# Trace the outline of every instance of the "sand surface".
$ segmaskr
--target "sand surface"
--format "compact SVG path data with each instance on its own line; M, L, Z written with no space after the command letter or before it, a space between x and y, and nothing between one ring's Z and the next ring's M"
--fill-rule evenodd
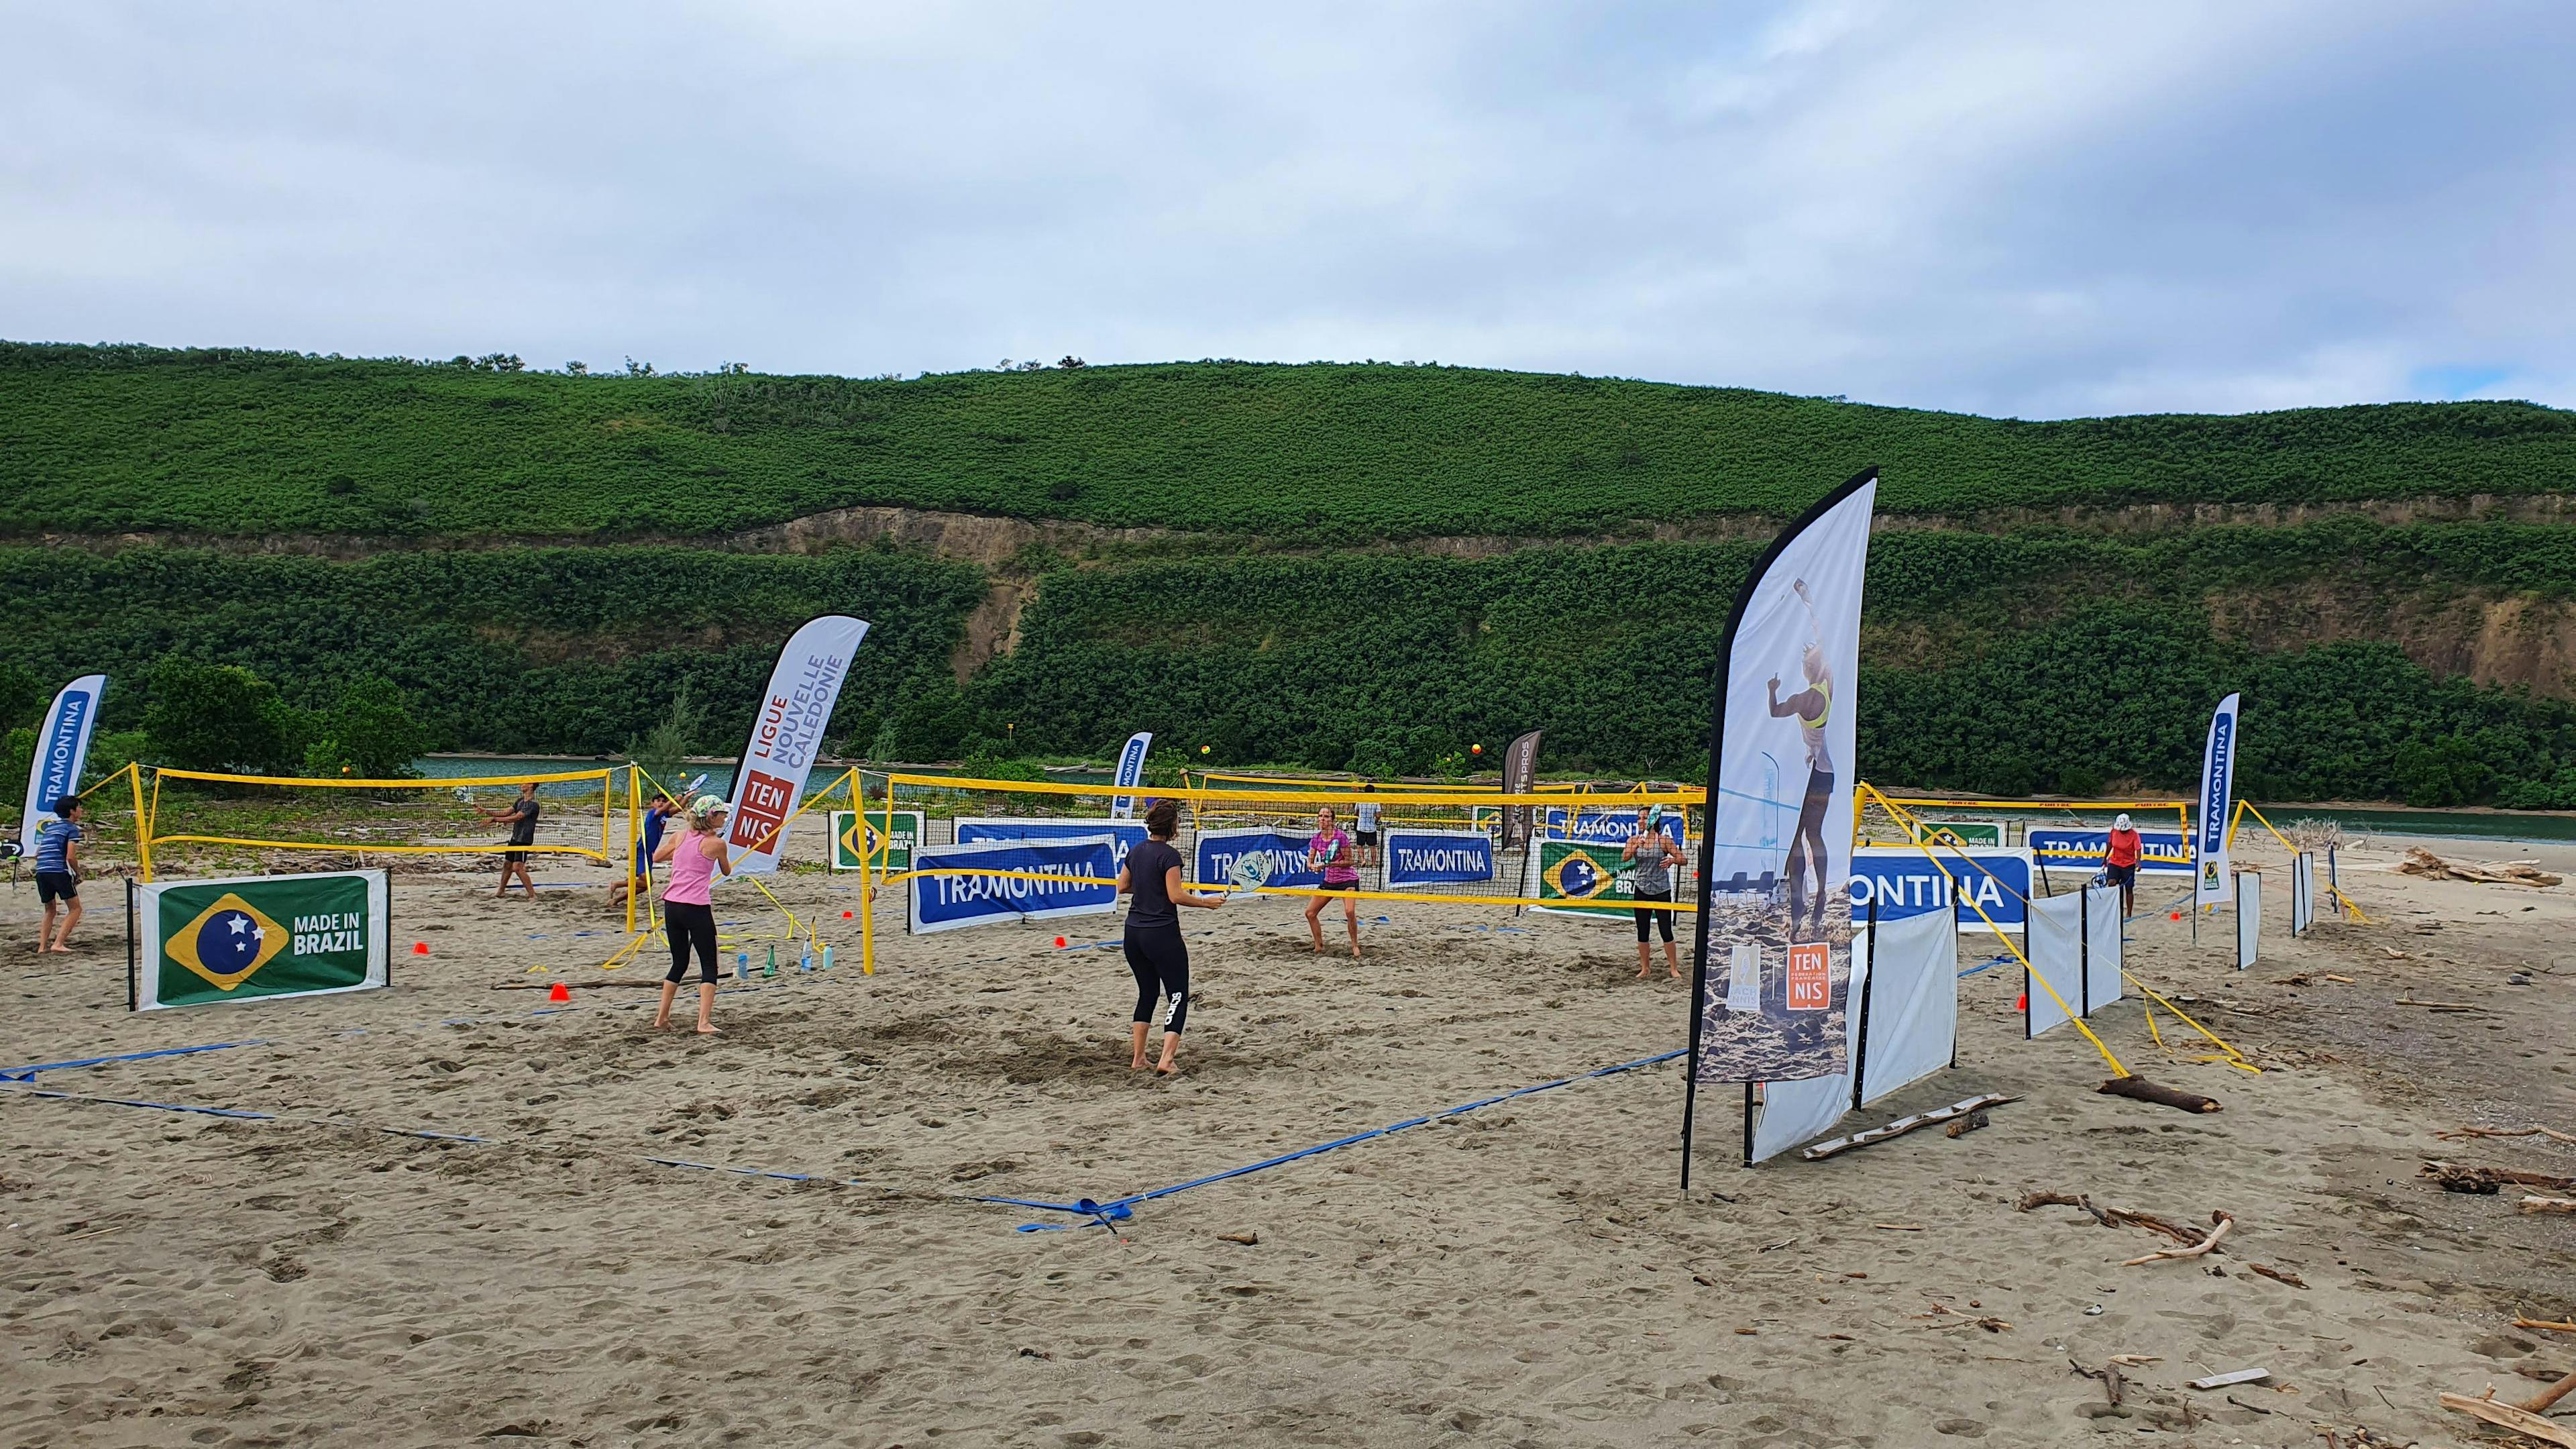
M1107 1200L1681 1045L1687 985L1638 979L1625 928L1449 906L1372 909L1364 962L1310 953L1296 903L1263 900L1187 917L1199 988L1180 1078L1127 1071L1128 982L1111 917L906 938L886 901L880 974L859 973L849 878L791 872L779 895L828 921L837 968L726 987L717 1039L647 1029L659 961L602 974L617 937L600 873L557 863L542 878L590 885L495 903L486 874L398 876L396 979L387 992L130 1015L117 887L102 880L80 954L34 959L32 888L0 895L14 998L0 1030L5 1065L249 1039L260 1045L39 1074L36 1086L89 1101L1 1091L0 1442L31 1445L648 1444L2050 1445L2114 1435L2211 1446L2471 1442L2477 1426L2434 1405L2443 1389L2518 1398L2576 1364L2576 1338L2507 1326L2576 1312L2576 1222L2418 1181L2426 1157L2576 1175L2576 1148L2536 1136L2445 1142L2447 1128L2576 1127L2576 891L2415 882L2370 850L2346 859L2346 884L2380 925L2332 924L2293 942L2276 892L2264 964L2232 971L2227 923L2135 922L2132 966L2267 1068L2259 1077L2152 1046L2135 1002L2103 1012L2098 1029L2136 1071L2225 1100L2213 1117L2095 1095L2107 1068L2073 1030L2023 1042L2009 968L1965 978L1958 1066L1851 1120L1856 1127L1987 1090L2023 1095L1961 1139L1926 1131L1827 1162L1736 1166L1737 1091L1702 1097L1704 1150L1687 1197L1676 1190L1682 1077L1673 1063L1587 1080L1141 1205L1113 1229L975 1196ZM2209 1260L2121 1267L2162 1241L2063 1209L2015 1210L2032 1189L2199 1222L2223 1208L2240 1224ZM779 917L745 887L726 886L718 914L771 933ZM2134 1354L2119 1414L2084 1368ZM2207 1394L2184 1379L2253 1365L2271 1381ZM263 1121L115 1105L101 1099L263 1111ZM661 1165L654 1158L807 1176L804 1182ZM532 987L578 986L562 1009Z

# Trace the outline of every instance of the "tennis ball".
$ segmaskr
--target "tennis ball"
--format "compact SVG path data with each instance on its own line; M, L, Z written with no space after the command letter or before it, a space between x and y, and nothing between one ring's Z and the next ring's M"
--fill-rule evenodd
M1480 755L1482 752L1482 748L1481 744L1473 744L1471 747L1471 753Z
M1199 748L1199 753L1205 755L1210 753L1210 746L1202 744Z

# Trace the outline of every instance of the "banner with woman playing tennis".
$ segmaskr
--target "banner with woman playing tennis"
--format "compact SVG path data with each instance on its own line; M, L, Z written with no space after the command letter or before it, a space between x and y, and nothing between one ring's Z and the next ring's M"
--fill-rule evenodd
M1844 483L1778 536L1753 569L1727 628L1713 719L1699 880L1696 960L1690 1035L1690 1099L1701 1082L1788 1081L1834 1075L1846 1070L1846 1008L1851 969L1851 827L1859 622L1876 476L1873 468Z

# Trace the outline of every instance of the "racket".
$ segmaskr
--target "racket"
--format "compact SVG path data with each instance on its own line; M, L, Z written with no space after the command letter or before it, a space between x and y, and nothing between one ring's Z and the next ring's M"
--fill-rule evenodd
M1252 852L1237 857L1228 877L1228 886L1223 896L1228 897L1236 891L1255 891L1265 884L1274 869L1275 859L1269 852Z

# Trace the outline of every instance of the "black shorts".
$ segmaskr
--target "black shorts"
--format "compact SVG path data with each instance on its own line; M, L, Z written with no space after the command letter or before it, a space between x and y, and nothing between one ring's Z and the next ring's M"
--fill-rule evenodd
M1379 836L1379 832L1375 830L1363 830L1355 832L1356 842L1363 846L1373 846L1377 844Z
M77 878L68 872L40 871L34 876L41 904L51 904L57 901L77 901Z
M522 850L505 850L503 853L505 868L522 865L526 862L529 852Z
M1343 882L1323 882L1317 889L1330 892L1357 892L1360 888L1358 880Z
M2127 865L2106 865L2104 871L2106 883L2118 886L2134 886L2137 867L2134 863Z
M1659 927L1662 941L1669 943L1674 942L1673 912L1669 910L1635 909L1634 914L1638 942L1642 945L1648 941L1650 932ZM1668 889L1660 892L1639 890L1633 892L1632 899L1642 902L1669 902L1673 900L1672 892Z

